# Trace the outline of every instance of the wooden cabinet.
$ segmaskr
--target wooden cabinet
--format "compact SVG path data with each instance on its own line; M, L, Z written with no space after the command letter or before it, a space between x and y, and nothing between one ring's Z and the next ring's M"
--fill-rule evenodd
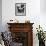
M33 46L33 30L31 29L33 29L32 25L34 24L32 23L6 23L10 26L8 27L9 29L10 32L11 30L13 41L20 43L24 44L21 46Z

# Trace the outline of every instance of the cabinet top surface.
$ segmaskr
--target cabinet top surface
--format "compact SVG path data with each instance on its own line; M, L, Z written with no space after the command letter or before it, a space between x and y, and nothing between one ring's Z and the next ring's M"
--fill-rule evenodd
M25 24L29 24L33 25L35 23L6 23L9 25L19 24L19 25L23 24L21 25Z

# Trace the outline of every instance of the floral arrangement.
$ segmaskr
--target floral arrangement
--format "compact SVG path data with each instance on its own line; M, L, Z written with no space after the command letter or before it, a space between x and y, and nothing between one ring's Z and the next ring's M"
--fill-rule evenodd
M42 27L41 28L39 24L39 28L35 28L37 29L37 33L36 36L38 36L38 40L42 40L45 41L45 35L43 30Z

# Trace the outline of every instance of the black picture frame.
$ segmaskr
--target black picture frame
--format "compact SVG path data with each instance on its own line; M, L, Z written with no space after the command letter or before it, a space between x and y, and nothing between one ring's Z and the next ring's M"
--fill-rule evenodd
M15 6L15 15L18 16L26 16L26 3L16 3Z

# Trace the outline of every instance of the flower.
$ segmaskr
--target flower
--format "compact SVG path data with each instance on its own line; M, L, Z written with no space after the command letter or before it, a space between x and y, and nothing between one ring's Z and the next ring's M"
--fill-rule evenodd
M37 29L37 32L36 37L38 34L38 40L42 40L45 41L45 37L42 27L41 28L39 24L39 28L35 28Z

